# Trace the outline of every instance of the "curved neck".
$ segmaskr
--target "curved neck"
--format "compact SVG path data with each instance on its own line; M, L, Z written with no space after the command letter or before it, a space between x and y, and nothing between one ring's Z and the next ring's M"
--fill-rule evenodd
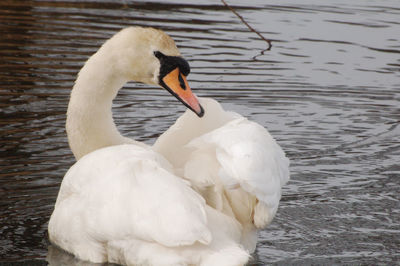
M77 160L86 154L97 149L108 146L132 142L133 141L122 136L118 131L112 117L112 102L121 87L127 82L127 78L122 77L116 73L112 66L113 62L110 57L104 56L104 54L97 53L89 59L79 73L78 77L72 90L70 100L68 107L66 126L69 144L72 151Z

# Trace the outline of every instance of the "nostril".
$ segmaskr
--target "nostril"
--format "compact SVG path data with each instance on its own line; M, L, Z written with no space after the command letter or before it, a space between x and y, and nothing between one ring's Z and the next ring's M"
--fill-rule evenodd
M182 75L183 74L179 73L178 78L180 85L183 90L186 90L186 86L184 81L182 77Z

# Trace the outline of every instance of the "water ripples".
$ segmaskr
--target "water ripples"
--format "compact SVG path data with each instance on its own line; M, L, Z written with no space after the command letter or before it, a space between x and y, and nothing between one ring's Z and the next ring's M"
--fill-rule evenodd
M190 62L192 70L188 80L198 95L217 98L227 109L234 110L267 127L291 158L292 181L284 188L282 203L274 223L260 234L260 240L253 264L277 263L285 265L302 264L393 264L400 260L398 252L400 229L399 182L400 131L399 127L400 109L400 47L398 39L400 6L395 0L382 2L361 0L353 2L338 0L328 3L316 0L299 3L288 0L270 4L257 0L244 4L237 0L228 1L254 28L272 40L272 51L265 51L268 45L243 25L234 14L217 1L170 1L166 2L89 0L85 1L38 1L4 1L0 3L0 199L0 263L8 261L43 262L48 253L47 222L52 211L62 177L74 161L67 142L64 126L69 94L77 73L85 61L107 39L122 27L133 25L158 27L168 32L175 40L185 58ZM129 82L119 94L114 104L114 118L124 135L150 143L174 121L185 108L161 89ZM59 258L54 248L49 247L49 256ZM69 257L69 263L78 263Z

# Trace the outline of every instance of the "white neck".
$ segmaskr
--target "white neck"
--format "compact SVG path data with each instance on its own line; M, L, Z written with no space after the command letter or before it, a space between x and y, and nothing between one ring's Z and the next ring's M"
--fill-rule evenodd
M134 141L124 137L118 132L112 116L112 102L121 87L127 82L126 78L120 76L115 72L115 68L111 67L112 63L109 57L103 55L103 53L98 53L89 59L80 72L72 91L67 113L66 127L68 136L69 145L77 160L78 159L90 152L103 147L133 142Z
M107 41L103 45L86 63L79 73L72 91L67 113L67 119L66 126L69 144L77 160L89 152L103 147L127 143L133 143L144 145L124 137L117 130L112 117L112 102L119 90L127 81L132 80L154 85L158 85L160 62L154 55L154 51L160 51L167 55L178 56L179 52L171 38L163 32L150 28L130 27L122 30Z

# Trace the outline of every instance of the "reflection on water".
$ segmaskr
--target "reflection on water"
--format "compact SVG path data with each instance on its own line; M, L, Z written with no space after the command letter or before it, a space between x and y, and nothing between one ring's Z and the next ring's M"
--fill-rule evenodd
M0 262L45 263L46 257L59 266L64 255L50 246L49 253L46 229L63 175L74 161L68 146L64 128L65 114L69 93L78 70L101 43L119 29L129 25L153 26L161 28L173 36L192 69L189 80L198 95L217 98L226 108L234 110L267 127L286 151L292 162L292 180L284 189L282 202L276 218L269 228L261 232L254 264L273 262L284 264L393 264L400 260L400 196L398 190L400 183L400 134L399 119L400 81L399 2L394 0L384 1L302 1L250 1L245 5L238 0L228 1L255 28L273 41L273 50L261 53L267 45L241 23L237 17L217 1L170 1L161 3L141 1L37 1L1 1L0 6L0 137ZM184 109L175 99L162 90L138 84L127 84L116 99L114 107L115 119L121 131L127 136L150 143L173 122ZM66 264L85 265L67 256Z

